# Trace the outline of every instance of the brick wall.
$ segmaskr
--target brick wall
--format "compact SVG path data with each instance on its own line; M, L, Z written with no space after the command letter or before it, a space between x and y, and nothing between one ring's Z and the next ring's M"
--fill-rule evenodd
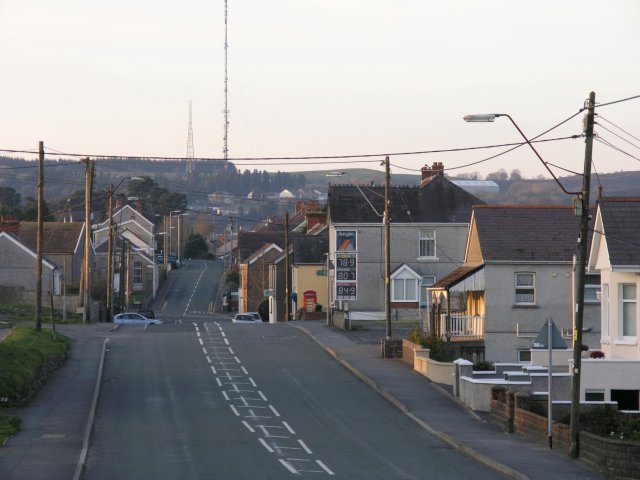
M580 432L579 443L579 455L581 460L613 480L623 480L640 479L640 442L632 442L601 437L585 432ZM490 412L491 421L507 432L520 434L542 443L548 444L548 430L547 417L533 413L520 407L528 402L527 394L520 392L506 391L503 387L493 387L492 394ZM554 422L552 428L553 449L561 451L568 455L570 446L570 430L568 425Z

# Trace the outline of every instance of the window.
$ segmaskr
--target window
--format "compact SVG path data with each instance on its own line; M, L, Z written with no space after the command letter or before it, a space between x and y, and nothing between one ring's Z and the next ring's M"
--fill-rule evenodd
M515 273L515 303L518 304L531 305L535 304L535 273Z
M620 287L620 331L622 337L636 337L636 313L637 309L636 304L636 284L621 284Z
M517 359L518 363L531 363L531 350L527 349L526 350L522 349L523 350L517 350Z
M142 283L142 273L143 269L142 266L142 262L138 261L134 261L133 279L133 283L137 285L141 285Z
M417 297L416 293L417 289L417 283L416 279L412 278L394 278L392 284L392 301L397 302L407 301L408 302L417 301Z
M436 258L436 234L435 230L421 230L419 240L419 258Z
M610 334L609 329L610 322L609 321L609 285L605 283L602 286L602 310L601 314L602 322L602 338L609 338Z
M435 282L436 278L435 275L426 275L422 276L422 280L420 292L420 305L424 306L429 304L431 300L431 292L426 291L426 288L432 286Z
M586 274L585 279L585 283L584 298L585 302L591 302L595 303L600 301L600 274Z
M585 401L602 402L604 402L605 396L604 390L586 390L585 393Z

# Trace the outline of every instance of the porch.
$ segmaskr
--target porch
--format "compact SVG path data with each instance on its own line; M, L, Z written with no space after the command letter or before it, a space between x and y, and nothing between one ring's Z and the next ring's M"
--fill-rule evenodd
M449 314L441 314L440 319L439 332L442 337L453 341L458 340L484 340L484 315L472 315L465 313L451 313Z

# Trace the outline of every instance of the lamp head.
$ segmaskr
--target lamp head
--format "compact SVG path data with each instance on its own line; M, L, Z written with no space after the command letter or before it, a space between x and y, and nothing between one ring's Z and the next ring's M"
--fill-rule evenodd
M495 118L496 118L501 115L497 114L474 114L470 115L466 115L463 117L464 121L469 122L494 122Z

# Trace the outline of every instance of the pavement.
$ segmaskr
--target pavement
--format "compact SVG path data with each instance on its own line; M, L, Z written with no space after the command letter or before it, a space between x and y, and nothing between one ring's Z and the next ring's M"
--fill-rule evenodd
M506 434L490 423L486 415L479 415L467 409L444 388L431 382L398 359L382 359L379 343L385 331L361 331L347 332L327 327L323 321L296 321L289 324L303 331L353 374L376 391L420 426L450 446L507 476L518 480L529 479L598 480L606 478L580 462L522 436ZM0 448L0 480L76 480L81 479L98 396L104 353L108 347L106 340L114 324L64 325L57 329L74 340L70 358L48 381L30 404L17 412L23 420L21 432Z

